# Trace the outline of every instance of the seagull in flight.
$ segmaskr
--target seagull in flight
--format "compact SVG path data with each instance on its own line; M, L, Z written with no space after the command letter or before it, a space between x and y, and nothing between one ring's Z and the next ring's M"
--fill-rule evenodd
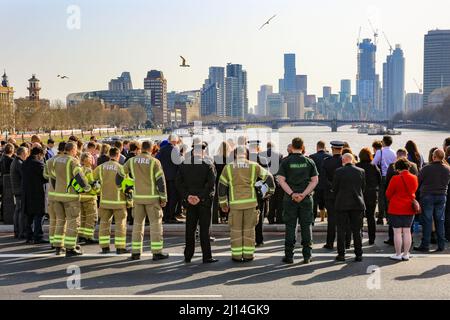
M265 25L269 25L270 21L276 17L278 15L275 15L273 16L262 25L259 29L260 31Z
M182 65L181 63L180 67L189 67L191 66L186 64L186 59L182 56L179 57L182 59Z
M66 75L60 76L62 75L57 75L58 78L65 79L69 79L69 77L65 76Z

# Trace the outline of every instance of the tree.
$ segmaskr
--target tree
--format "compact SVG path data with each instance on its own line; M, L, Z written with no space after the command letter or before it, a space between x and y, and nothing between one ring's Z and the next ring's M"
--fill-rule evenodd
M138 128L146 123L147 119L147 114L144 108L140 105L132 105L128 110L129 113L131 117L132 122L131 126L137 128Z

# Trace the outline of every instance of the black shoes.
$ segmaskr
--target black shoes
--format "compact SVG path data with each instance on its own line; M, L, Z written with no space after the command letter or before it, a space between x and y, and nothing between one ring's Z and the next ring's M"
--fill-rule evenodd
M431 253L437 253L442 252L445 250L441 248L437 248L437 249L432 251Z
M56 248L55 252L57 256L61 256L60 255L65 253L65 249L61 247L56 247L55 250Z
M110 248L108 247L104 248L102 248L102 254L106 254L110 253Z
M369 245L374 245L375 244L375 240L369 240L369 244L368 242Z
M336 256L335 260L341 262L345 262L345 256L339 255L337 256Z
M65 257L70 257L81 256L83 254L81 250L79 249L67 249L66 252Z
M137 253L132 253L131 258L131 260L140 260L141 258L141 254Z
M284 257L282 260L283 263L289 264L293 264L294 262L293 258L288 257Z
M116 254L119 255L126 254L130 253L130 251L124 248L120 248L116 249Z
M162 259L167 259L169 258L169 254L157 253L159 254L153 254L153 261L164 260Z
M184 262L187 263L191 263L191 259L185 258Z
M233 263L234 262L238 262L239 263L243 262L243 259L242 258L238 259L232 258Z
M326 244L322 247L325 249L329 250L333 250L334 249L333 245Z
M40 240L34 240L33 243L36 244L47 244L51 243L47 240L43 239L38 239Z
M363 259L362 256L356 256L355 258L355 262L362 262Z
M429 253L430 249L429 251L429 248L420 247L420 246L418 247L414 247L413 250L416 251L427 253Z
M264 246L264 242L260 242L262 243L256 243L255 247L263 247Z
M253 258L243 258L242 260L244 263L253 261L255 259Z
M312 258L306 258L303 260L303 264L308 264L312 262Z
M385 240L384 243L391 246L394 246L394 244L393 240L387 239L389 240Z
M377 219L376 224L379 225L384 225L384 220L382 219Z
M219 261L218 260L213 258L208 258L210 259L203 260L203 263L207 264L211 263L215 263ZM189 261L190 263L190 258Z
M86 245L97 244L99 243L98 239L85 239L85 243Z
M348 244L345 246L346 250L348 250L352 247L350 246L352 245Z

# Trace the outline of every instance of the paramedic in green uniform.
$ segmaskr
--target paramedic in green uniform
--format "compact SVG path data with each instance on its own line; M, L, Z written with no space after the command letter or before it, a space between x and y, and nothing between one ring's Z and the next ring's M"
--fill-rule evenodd
M289 264L293 263L297 221L298 220L301 230L304 264L311 263L312 239L312 225L314 217L312 195L311 195L318 183L318 172L314 162L303 155L304 151L304 141L300 138L294 138L292 141L292 153L281 163L279 171L277 175L279 184L285 192L283 201L284 209L284 214L283 218L286 224L285 239L285 255L283 262Z

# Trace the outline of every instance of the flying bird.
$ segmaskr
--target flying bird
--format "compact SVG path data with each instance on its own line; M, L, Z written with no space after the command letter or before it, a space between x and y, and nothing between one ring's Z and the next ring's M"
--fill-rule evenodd
M186 64L186 59L182 56L180 56L182 60L182 65L181 63L180 67L189 67L191 66Z
M65 79L69 79L69 77L65 76L66 75L60 76L62 75L57 75L58 78Z
M276 17L276 15L273 16L262 25L259 29L260 31L265 25L269 25L270 21Z

